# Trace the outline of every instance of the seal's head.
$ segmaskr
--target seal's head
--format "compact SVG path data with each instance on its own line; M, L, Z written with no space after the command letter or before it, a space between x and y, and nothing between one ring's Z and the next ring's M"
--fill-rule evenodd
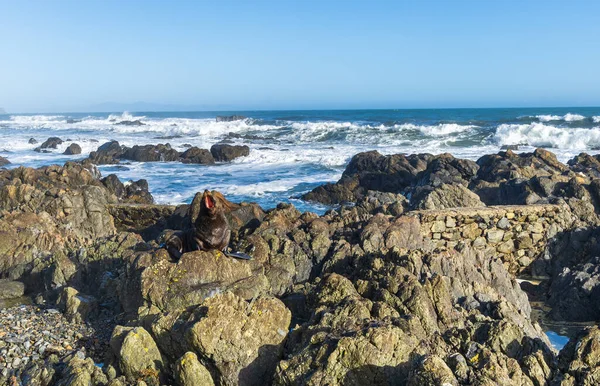
M210 217L215 217L220 214L224 213L226 211L230 211L235 208L235 205L226 200L224 196L220 193L216 191L212 191L205 190L202 197L200 215L206 215Z

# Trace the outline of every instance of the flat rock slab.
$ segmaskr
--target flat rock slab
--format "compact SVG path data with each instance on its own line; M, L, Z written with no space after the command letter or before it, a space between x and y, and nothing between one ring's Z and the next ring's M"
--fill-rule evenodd
M0 299L10 299L17 298L23 296L25 291L25 287L23 283L17 281L13 281L4 279L0 279Z

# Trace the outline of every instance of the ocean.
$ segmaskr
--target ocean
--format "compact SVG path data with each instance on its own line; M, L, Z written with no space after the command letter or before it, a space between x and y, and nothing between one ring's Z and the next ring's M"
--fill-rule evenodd
M383 154L404 153L450 153L457 157L476 159L485 154L498 152L503 145L519 145L519 151L530 151L536 147L543 147L555 152L561 161L565 162L580 152L600 153L600 108L508 108L500 109L341 110L295 111L162 112L63 113L59 114L0 114L0 154L12 162L11 167L22 165L36 167L84 158L104 142L114 139L127 146L166 143L183 152L186 144L206 148L224 139L251 147L250 155L230 163L211 166L183 164L178 162L132 163L99 166L103 175L115 173L123 180L146 178L157 203L177 204L190 202L195 193L206 189L222 191L231 201L256 201L265 208L272 208L280 202L291 202L300 209L321 213L329 208L299 200L295 198L321 184L338 180L350 158L358 152L375 149ZM57 136L66 141L51 153L37 153L33 149L50 136ZM82 155L68 156L62 154L65 148L74 141L84 149ZM230 122L216 122L216 115L244 115L246 119ZM118 121L142 121L142 126L118 125ZM29 144L30 137L36 139L38 144Z

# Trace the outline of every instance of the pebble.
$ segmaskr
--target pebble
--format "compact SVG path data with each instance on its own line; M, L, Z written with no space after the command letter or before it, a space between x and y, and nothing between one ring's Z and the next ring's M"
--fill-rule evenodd
M62 355L72 353L81 358L89 356L100 362L103 360L107 345L111 335L114 323L108 321L94 324L100 328L99 332L86 323L78 322L69 322L60 311L54 308L45 309L34 305L27 305L0 309L0 375L5 378L9 377L21 370L30 362L43 361L49 355L54 353Z

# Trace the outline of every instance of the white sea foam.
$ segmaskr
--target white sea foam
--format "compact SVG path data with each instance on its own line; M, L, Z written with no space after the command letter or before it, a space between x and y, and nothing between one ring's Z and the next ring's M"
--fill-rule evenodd
M600 127L589 128L571 128L557 127L541 123L533 123L531 124L503 124L498 127L495 134L495 138L500 145L526 144L531 146L548 147L563 149L587 149L600 146Z
M600 123L600 116L594 116L592 119L594 123Z
M571 122L583 120L587 117L584 116L579 114L568 113L563 116L557 115L537 115L536 118L541 122L562 121Z
M478 126L472 125L463 125L452 123L447 123L430 126L417 126L418 130L424 134L430 136L446 136L452 134L460 133L465 132L477 127Z

